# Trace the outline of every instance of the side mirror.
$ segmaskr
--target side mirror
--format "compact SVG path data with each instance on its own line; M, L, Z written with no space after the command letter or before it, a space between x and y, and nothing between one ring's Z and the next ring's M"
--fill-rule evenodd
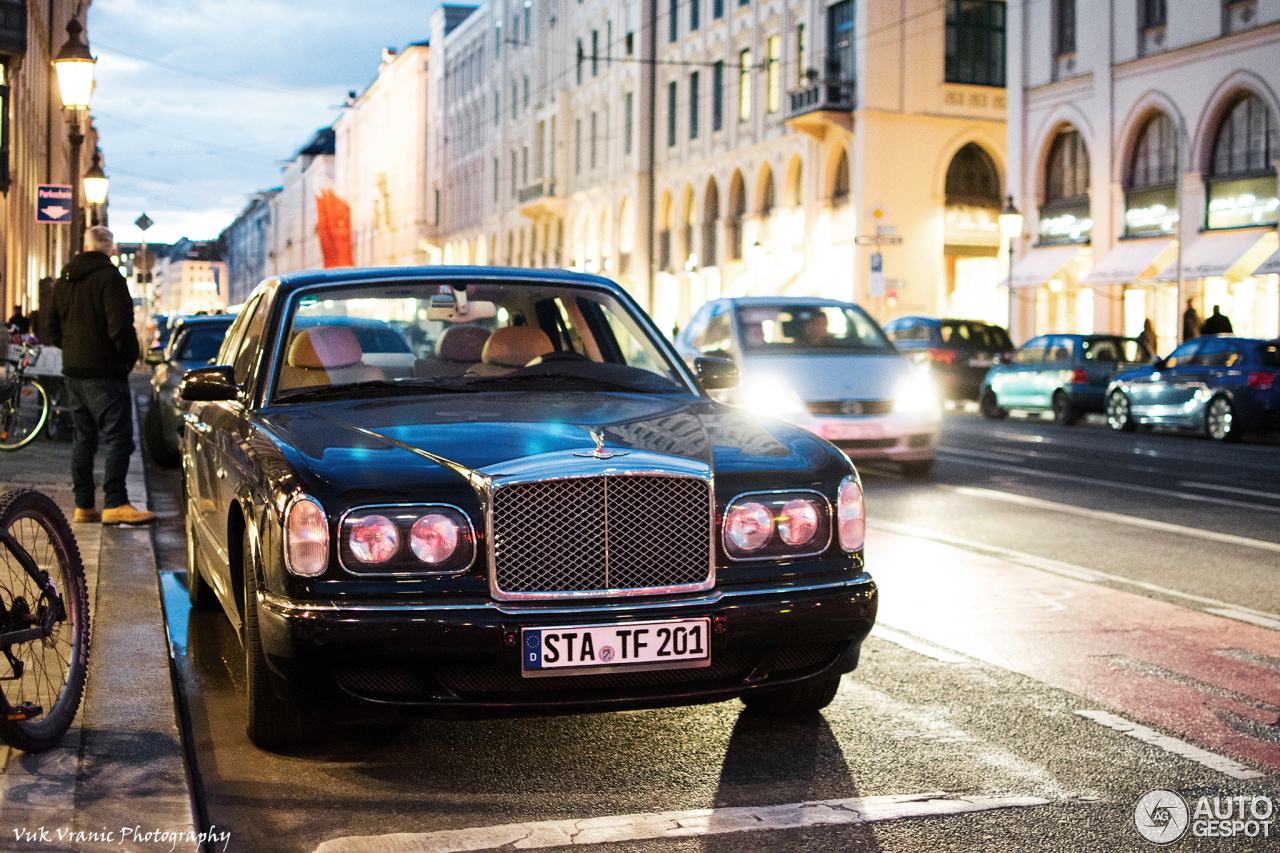
M179 399L185 402L202 401L221 401L234 399L238 392L233 376L233 367L223 365L193 369L186 372L179 387Z
M999 361L1001 364L1006 365L1012 363L1012 359L1013 357L1012 353L1006 352L1000 354Z
M733 388L738 386L740 382L740 375L737 367L731 360L711 357L701 357L694 360L694 370L696 378L703 389L707 391Z
M157 348L153 348L148 350L144 357L144 363L150 366L157 366L165 362L162 349Z
M1158 370L1163 370L1166 364L1165 359L1157 355L1152 357L1151 363L1154 368Z

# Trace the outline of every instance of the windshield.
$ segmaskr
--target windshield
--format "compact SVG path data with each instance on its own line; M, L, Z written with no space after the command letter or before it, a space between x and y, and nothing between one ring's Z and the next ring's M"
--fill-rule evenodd
M647 393L692 393L679 372L624 304L606 291L562 285L522 282L383 283L303 291L294 298L281 340L275 390L277 400L312 398L336 399L383 394L508 390L617 390Z
M958 321L943 321L940 326L940 334L943 342L957 348L966 347L990 351L1013 350L1013 345L1002 328L981 323Z
M852 306L830 305L744 305L736 310L744 352L750 354L782 354L803 353L837 354L872 350L893 352L895 348L876 323L859 308Z

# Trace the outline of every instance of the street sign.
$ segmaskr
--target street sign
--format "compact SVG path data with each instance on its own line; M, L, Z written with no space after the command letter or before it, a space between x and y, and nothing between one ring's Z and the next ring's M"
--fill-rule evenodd
M885 280L883 270L882 253L876 252L870 255L870 268L869 295L872 297L882 297L885 292Z
M72 187L68 185L38 185L36 216L37 223L52 224L71 224L72 207Z
M886 245L901 245L904 239L900 236L878 234L870 236L858 236L854 238L857 245L873 245L877 246Z
M876 230L877 235L881 236L892 235L896 233L896 226L890 225L877 225Z
M143 212L135 221L135 225L141 230L145 232L154 222Z

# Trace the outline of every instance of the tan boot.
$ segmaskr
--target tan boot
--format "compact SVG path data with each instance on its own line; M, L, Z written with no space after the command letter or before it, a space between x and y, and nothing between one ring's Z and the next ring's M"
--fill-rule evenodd
M95 508L90 508L86 509L80 508L75 508L73 518L73 523L98 523L101 519L101 514L99 510Z
M135 509L131 504L105 509L102 513L102 525L133 524L148 524L155 520L156 516L153 512Z

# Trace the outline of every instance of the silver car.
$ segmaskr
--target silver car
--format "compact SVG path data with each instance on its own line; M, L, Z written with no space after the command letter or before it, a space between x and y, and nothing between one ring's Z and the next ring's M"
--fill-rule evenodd
M698 357L719 357L735 361L743 378L740 387L715 393L719 399L800 425L834 443L852 458L897 461L909 477L928 477L935 460L941 413L939 397L933 381L901 354L869 315L855 304L817 298L743 297L712 300L700 308L674 343L687 362Z

